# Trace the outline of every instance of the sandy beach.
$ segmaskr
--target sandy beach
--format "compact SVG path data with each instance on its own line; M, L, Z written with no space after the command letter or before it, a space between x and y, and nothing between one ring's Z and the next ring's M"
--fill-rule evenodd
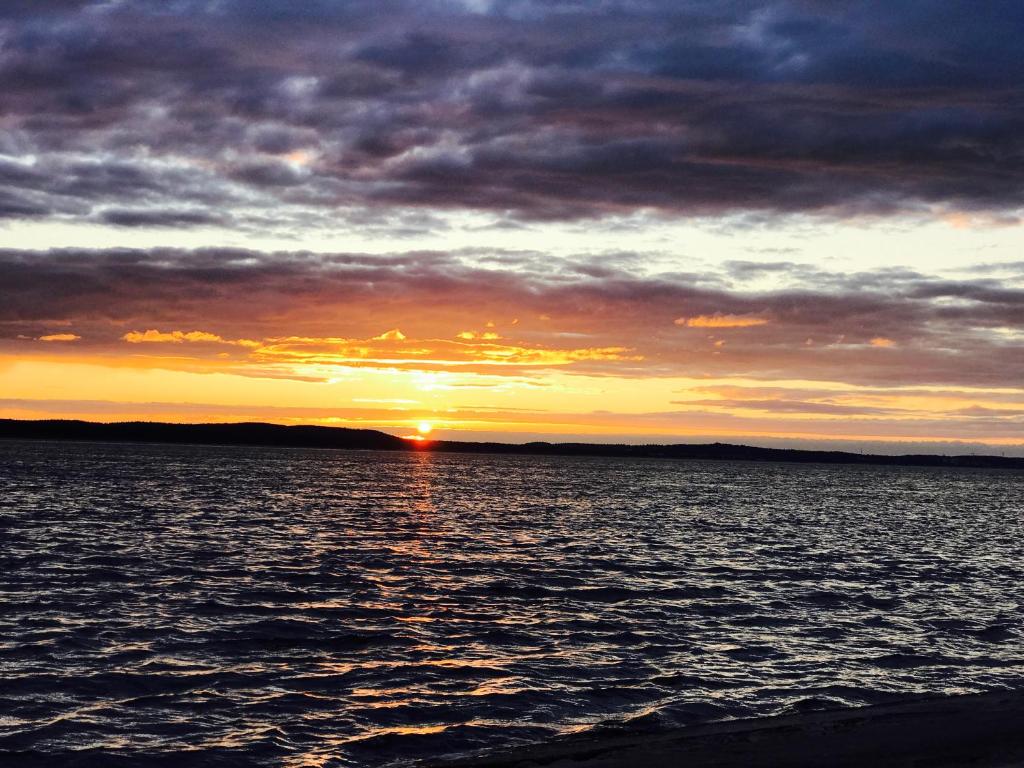
M705 724L657 734L574 737L468 759L426 764L434 768L526 768L537 766L556 768L657 768L679 766L718 768L778 768L880 766L901 766L1013 768L1024 765L1024 691L948 697L823 712Z

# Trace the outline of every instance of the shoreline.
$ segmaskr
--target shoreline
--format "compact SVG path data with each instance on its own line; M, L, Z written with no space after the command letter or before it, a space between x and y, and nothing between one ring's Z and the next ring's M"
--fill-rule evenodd
M644 459L835 465L1024 470L1024 457L971 454L874 454L835 450L813 450L793 448L770 448L728 443L639 443L635 444L530 442L514 443L432 440L413 441L376 430L308 425L282 425L258 422L189 424L154 422L89 422L77 420L30 420L0 419L0 440L54 441L141 444L233 446L295 448L502 455Z
M420 768L667 768L682 766L689 768L838 768L926 766L933 768L975 767L980 768L1024 768L1024 690L921 699L837 710L707 723L658 733L573 735L547 742L446 761L424 761L414 764Z

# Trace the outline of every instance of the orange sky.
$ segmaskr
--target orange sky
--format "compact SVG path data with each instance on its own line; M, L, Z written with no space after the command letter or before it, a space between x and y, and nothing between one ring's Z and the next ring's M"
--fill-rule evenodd
M540 437L664 442L716 438L800 445L837 439L866 442L984 442L1004 448L1018 446L1024 410L1020 389L995 381L981 385L964 380L939 384L898 380L908 366L944 372L945 361L868 326L857 334L817 333L813 339L805 327L793 328L767 303L759 313L710 313L652 319L628 301L604 301L595 313L554 301L543 315L533 307L504 307L468 322L457 306L437 313L410 314L418 288L393 306L411 326L378 325L379 332L362 336L264 335L269 330L330 325L329 307L315 303L304 320L296 307L268 319L242 301L236 306L218 304L224 317L205 326L140 324L91 316L63 318L38 335L9 342L0 361L0 416L18 418L77 418L106 421L140 419L183 422L252 420L380 428L409 436L425 421L440 438L525 440ZM354 305L337 306L339 329L359 325L385 309L371 301L362 307L359 323L345 322ZM619 321L606 323L599 315L611 309ZM657 317L657 306L644 307Z

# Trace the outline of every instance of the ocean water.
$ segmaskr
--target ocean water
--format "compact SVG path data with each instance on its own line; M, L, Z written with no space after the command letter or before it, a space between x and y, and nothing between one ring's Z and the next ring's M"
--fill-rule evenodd
M381 766L527 742L588 728L645 730L719 719L879 702L926 694L969 692L1024 685L1024 474L1006 471L319 451L238 448L0 442L0 764Z

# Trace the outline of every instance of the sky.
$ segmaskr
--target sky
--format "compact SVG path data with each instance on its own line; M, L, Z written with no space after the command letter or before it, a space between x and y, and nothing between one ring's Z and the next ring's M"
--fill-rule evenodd
M656 442L720 440L769 445L1024 454L1024 226L1024 4L1007 0L699 2L692 0L260 0L3 0L0 17L0 417L182 421L263 421L369 427L409 436L424 422L444 438Z

